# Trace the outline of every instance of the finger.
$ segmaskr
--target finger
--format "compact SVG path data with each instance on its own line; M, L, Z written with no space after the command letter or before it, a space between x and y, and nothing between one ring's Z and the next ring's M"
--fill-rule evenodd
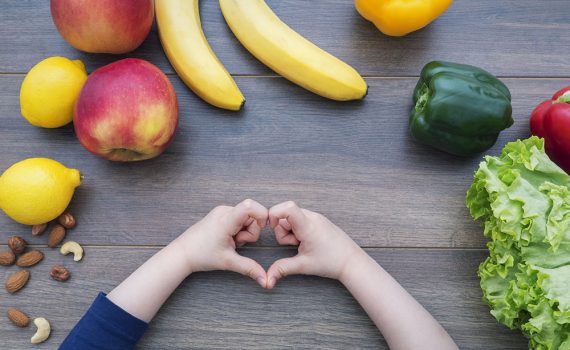
M234 238L239 247L240 246L246 243L252 243L257 241L260 237L261 229L258 225L256 221L253 222L243 230L237 233Z
M229 219L233 229L238 230L245 226L250 218L253 218L257 223L260 228L264 227L267 220L268 214L268 210L263 206L257 202L250 199L247 199L235 206L231 211L229 215Z
M298 274L304 274L304 266L306 265L302 256L297 255L297 256L278 260L272 264L267 273L267 288L271 289L274 287L278 280L286 276Z
M255 222L255 219L251 217L249 217L249 218L244 224L245 228L246 227L250 225L254 222Z
M281 225L277 225L273 230L274 230L276 238L278 241L284 237L292 233L291 231L285 228Z
M292 228L288 221L286 220L288 219L280 219L279 221L279 225L280 225L287 230L290 231L292 230Z
M232 252L226 262L226 270L236 272L249 277L253 279L261 286L265 288L267 284L267 278L265 270L257 262L252 259L240 255L236 252Z
M233 237L235 242L236 242L236 246L241 247L248 243L253 243L257 241L257 239L251 232L245 231L241 231Z
M301 209L294 202L290 201L276 205L269 210L269 214L270 224L271 228L275 228L279 223L279 219L286 219L294 232L297 233L297 231L302 231L307 221L305 215Z
M278 243L282 245L299 245L300 243L299 241L292 232L286 229L283 226L279 225L274 229L275 233L275 236Z
M249 232L257 238L255 239L259 238L260 232L261 234L262 229L259 225L257 221L253 221L252 223L245 227L245 231L247 231Z

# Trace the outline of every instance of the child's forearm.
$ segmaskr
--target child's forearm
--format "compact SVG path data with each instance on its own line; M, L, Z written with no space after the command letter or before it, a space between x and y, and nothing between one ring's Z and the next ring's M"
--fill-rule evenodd
M107 298L127 312L141 320L148 322L153 318L163 304L178 286L191 272L186 255L182 246L176 240L157 253L141 266L119 285L108 294Z
M408 349L436 349L440 350L453 349L458 349L455 343L441 326L408 292L379 265L362 250L350 262L343 273L340 280L363 307L385 338L391 350Z

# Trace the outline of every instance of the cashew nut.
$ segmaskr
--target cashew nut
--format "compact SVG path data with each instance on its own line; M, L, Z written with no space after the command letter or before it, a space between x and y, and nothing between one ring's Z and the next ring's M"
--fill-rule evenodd
M38 344L43 342L48 339L49 336L51 331L50 325L48 321L44 318L39 317L41 318L38 318L34 319L34 323L37 327L37 331L31 339L31 343L34 344Z
M60 249L60 253L64 255L68 255L69 253L73 253L74 255L74 261L79 261L82 259L83 255L83 249L77 242L73 241L69 241L65 243L64 243Z

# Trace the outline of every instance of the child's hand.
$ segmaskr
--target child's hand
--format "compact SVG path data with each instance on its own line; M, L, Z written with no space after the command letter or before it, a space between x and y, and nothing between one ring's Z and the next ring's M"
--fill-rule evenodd
M191 272L219 270L233 271L251 277L264 287L266 286L266 272L258 263L251 259L239 255L236 251L236 246L240 246L257 241L261 231L266 225L268 216L268 210L260 204L250 199L246 199L235 207L225 206L216 207L203 219L191 227L174 242L182 248Z
M299 245L298 254L291 258L287 258L276 261L270 268L267 274L268 281L267 288L273 288L279 279L288 275L299 274L314 275L336 279L340 278L346 265L352 256L359 255L362 251L358 245L343 231L322 215L299 207L293 202L286 202L275 206L269 210L270 227L275 231L277 241L283 245Z

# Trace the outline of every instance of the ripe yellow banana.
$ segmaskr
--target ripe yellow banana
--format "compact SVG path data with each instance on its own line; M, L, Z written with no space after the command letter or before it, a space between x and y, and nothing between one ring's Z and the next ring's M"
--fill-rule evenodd
M335 100L343 101L361 99L365 97L368 88L366 83L356 70L347 64L321 49L303 37L288 26L268 7L264 0L218 0L224 17L230 28L241 43L259 60L279 74L293 82L319 95Z
M231 76L216 56L209 45L202 30L199 9L199 0L155 0L155 11L160 40L167 56L172 65L180 77L192 91L209 103L220 108L238 111L245 102L244 97Z

